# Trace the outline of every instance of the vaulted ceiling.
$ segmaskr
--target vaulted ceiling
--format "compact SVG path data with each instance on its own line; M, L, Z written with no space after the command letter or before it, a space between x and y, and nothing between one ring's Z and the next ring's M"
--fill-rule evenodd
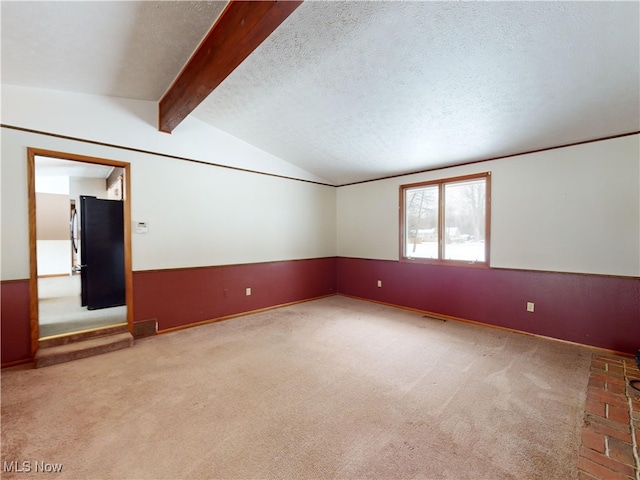
M489 2L305 1L190 114L336 185L536 150L632 132L640 131L640 2ZM145 100L159 101L226 6L226 2L172 1L132 1L26 2L2 1L2 83Z

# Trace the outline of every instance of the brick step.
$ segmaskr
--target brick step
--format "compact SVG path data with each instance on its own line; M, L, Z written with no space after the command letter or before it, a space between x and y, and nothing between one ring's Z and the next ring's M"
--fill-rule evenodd
M134 342L133 336L128 332L122 332L109 335L104 335L61 345L52 346L38 349L34 359L35 367L39 368L97 355L133 346Z
M579 480L611 480L615 479L626 480L640 479L637 460L637 444L638 432L637 425L633 422L635 399L640 400L640 392L635 391L628 385L635 371L629 359L614 355L594 354L592 358L590 378L588 384L585 405L584 425L582 429L582 445L579 450L578 475Z

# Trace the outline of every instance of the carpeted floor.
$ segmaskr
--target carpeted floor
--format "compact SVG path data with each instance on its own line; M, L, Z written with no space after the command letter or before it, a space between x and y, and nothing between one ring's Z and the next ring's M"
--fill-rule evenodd
M95 310L90 310L81 306L80 295L80 275L38 278L39 311L39 324L40 338L76 332L89 329L100 328L126 323L126 306L114 307Z
M456 322L424 318L421 314L337 296L142 340L133 348L37 370L19 368L2 371L2 462L30 462L31 474L4 473L3 478L35 478L36 461L63 465L54 478L92 479L305 478L546 479L575 479L591 352L587 348Z

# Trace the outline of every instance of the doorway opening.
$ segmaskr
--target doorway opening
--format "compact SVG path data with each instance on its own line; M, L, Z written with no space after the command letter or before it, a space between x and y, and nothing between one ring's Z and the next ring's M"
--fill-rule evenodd
M98 330L120 327L133 333L130 222L130 204L129 163L38 149L28 148L30 252L31 270L30 279L31 341L32 355L37 351L40 343L56 337L82 338L83 334L92 335Z

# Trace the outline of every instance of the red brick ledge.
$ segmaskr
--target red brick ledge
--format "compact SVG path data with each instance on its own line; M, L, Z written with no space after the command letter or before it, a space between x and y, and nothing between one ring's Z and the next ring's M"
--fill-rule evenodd
M593 354L586 400L582 438L578 462L578 480L640 480L638 453L638 435L640 431L640 392L629 386L629 379L640 379L640 372L635 364L635 360L612 355Z

